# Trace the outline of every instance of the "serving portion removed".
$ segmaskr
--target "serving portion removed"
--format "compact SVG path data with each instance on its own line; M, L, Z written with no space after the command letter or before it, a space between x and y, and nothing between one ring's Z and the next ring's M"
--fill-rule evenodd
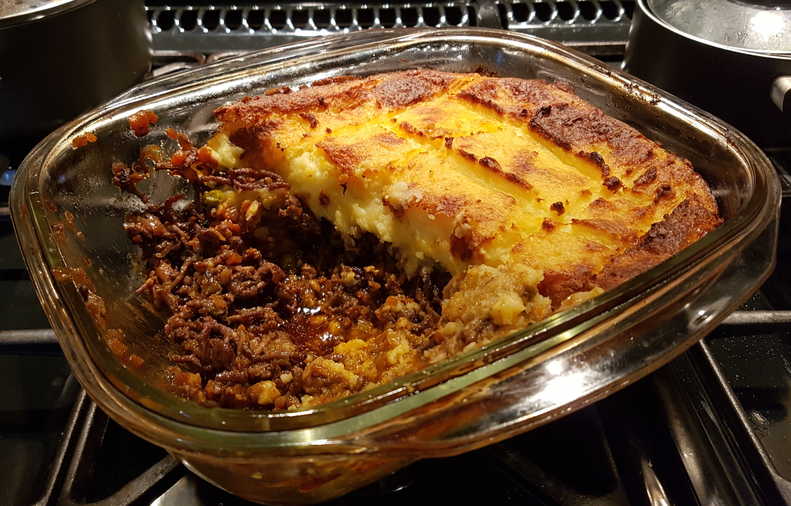
M416 460L457 455L533 429L591 404L659 368L707 334L757 289L773 267L781 191L777 175L766 155L738 131L660 90L561 45L510 31L473 28L363 31L300 42L227 59L145 83L52 133L20 164L10 195L10 208L20 247L40 300L75 376L98 407L131 432L167 450L203 478L243 498L267 504L318 503L356 489ZM367 147L373 125L416 149L400 158ZM349 154L353 169L344 175L328 155L334 146ZM518 173L507 150L521 148L534 162ZM314 164L327 174L300 187L300 170ZM440 111L421 123L413 117L434 102ZM483 143L487 135L503 139L477 150L458 143ZM578 199L568 182L576 169L580 178ZM500 223L511 223L523 233L500 234ZM478 83L480 101L461 95ZM491 219L479 209L495 197ZM428 133L436 125L458 133ZM379 210L391 218L364 220ZM443 242L420 245L432 233ZM455 204L440 213L438 201Z
M176 391L205 405L290 410L318 405L397 378L532 324L616 286L677 253L720 224L717 205L709 189L691 163L661 148L631 127L578 98L567 86L540 81L414 69L365 77L337 77L297 89L280 88L216 109L220 129L203 147L195 147L182 133L168 132L181 149L166 157L161 146L146 146L133 166L116 165L116 184L129 191L155 167L189 179L199 197L190 203L180 196L128 216L124 227L141 250L149 276L139 290L170 315L162 335L180 346L168 371Z

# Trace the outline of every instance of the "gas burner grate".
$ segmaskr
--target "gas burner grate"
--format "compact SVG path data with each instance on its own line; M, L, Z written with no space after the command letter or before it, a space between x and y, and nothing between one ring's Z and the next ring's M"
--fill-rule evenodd
M477 5L452 1L442 2L378 4L316 3L259 6L220 5L202 6L148 6L147 10L156 49L180 49L203 50L208 52L260 48L303 38L336 33L344 33L374 28L464 27L477 26Z
M627 0L543 0L496 0L503 28L524 33L528 33L578 46L594 46L587 49L598 54L622 54L628 34L634 2Z
M623 52L634 2L629 0L451 0L413 3L294 3L273 5L216 3L209 5L182 5L175 3L147 2L147 11L156 50L184 50L210 52L251 50L315 36L379 28L460 27L480 26L497 27L534 34L578 46L613 47L609 52Z
M624 2L617 0L562 0L558 1L508 0L498 0L497 3L506 20L506 27L510 29L528 29L544 26L573 26L577 25L586 26L596 25L600 26L629 24L632 2Z
M316 5L276 5L269 7L245 7L235 6L219 7L169 6L148 8L149 17L154 33L182 33L195 31L201 33L257 33L320 35L326 33L354 31L370 28L428 27L470 26L475 16L474 7L463 3L444 3L377 5L324 4Z

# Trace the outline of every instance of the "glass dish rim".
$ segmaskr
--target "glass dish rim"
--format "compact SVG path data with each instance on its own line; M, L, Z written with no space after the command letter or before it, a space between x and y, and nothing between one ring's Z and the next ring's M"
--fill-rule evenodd
M281 413L241 411L245 419L255 419L259 431L267 431L273 420L282 419L294 420L301 416L333 411L351 411L363 406L365 413L410 393L411 398L426 390L409 391L409 382L451 370L455 367L474 364L494 355L497 361L527 347L544 342L533 339L543 333L561 332L577 327L580 322L605 313L611 308L632 300L647 287L663 281L669 273L692 268L724 243L729 242L746 228L755 228L755 217L771 205L770 199L761 200L757 186L746 206L751 213L739 213L700 241L666 261L621 286L579 306L554 314L549 318L494 342L376 388L308 410ZM28 185L37 180L59 146L79 133L82 127L119 110L137 111L159 94L136 96L135 91L145 90L155 84L168 81L172 76L165 76L133 90L63 127L45 139L22 163L12 191L12 214L17 230L24 222L32 227L39 254L24 254L39 293L46 292L49 307L48 316L56 329L64 316L70 324L57 333L62 341L85 344L69 314L54 303L61 288L53 279L51 266L42 252L53 247L45 216L35 216L35 205L30 206L35 220L19 220L25 212L21 209L35 198ZM384 30L378 32L375 43L385 46L459 40L469 42L471 37L496 42L526 43L559 53L566 59L600 74L605 73L609 79L631 86L631 91L651 100L661 99L662 103L709 127L725 127L722 123L632 77L611 69L604 69L601 64L556 43L530 36L501 30L460 28L456 29L400 31ZM132 396L123 395L126 400L164 420L198 429L244 432L252 429L238 430L228 427L227 416L239 414L240 410L201 407L190 402L189 409L195 413L187 418L169 413L163 413L144 404L134 394L144 389L127 387ZM290 49L323 47L335 41L362 39L366 44L357 44L312 56L323 58L365 47L372 35L358 36L351 34L284 45L278 48L283 53ZM269 49L216 63L191 72L199 74L236 62L244 63L246 59L262 58L273 51ZM317 425L344 421L355 417L356 413L343 414L302 425L294 424L293 428L307 428ZM184 92L194 86L209 87L216 76L198 85L190 81L168 92ZM282 64L282 58L272 63L265 59L251 65L260 71ZM101 367L92 364L102 374L103 388L118 388ZM208 420L220 419L219 423L195 423L191 420L200 412L206 412ZM756 146L736 132L730 136L751 150L757 151ZM83 360L70 346L63 346L71 363ZM240 79L248 67L242 66L237 73L222 79ZM753 184L762 182L758 168L753 167ZM769 164L762 153L758 152L763 165ZM769 189L773 181L763 181ZM60 318L50 316L60 311ZM469 372L480 369L474 366Z

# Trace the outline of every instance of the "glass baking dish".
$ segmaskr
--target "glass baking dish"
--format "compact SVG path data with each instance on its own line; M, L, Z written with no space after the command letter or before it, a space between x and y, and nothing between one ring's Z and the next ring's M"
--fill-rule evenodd
M457 454L524 432L593 402L655 370L705 335L757 288L773 267L780 196L779 182L767 157L742 134L707 114L643 82L560 45L529 36L491 29L374 30L306 41L257 52L148 82L62 127L39 144L19 168L11 195L11 209L17 236L40 299L77 378L97 404L122 426L177 455L190 469L220 487L251 500L270 503L303 503L323 501L364 485L417 459ZM275 87L299 85L341 74L366 74L418 67L560 81L571 86L580 96L692 162L712 187L726 222L683 252L611 291L496 342L388 384L311 410L271 413L203 407L173 396L163 385L161 372L168 345L155 336L163 318L134 293L144 278L132 246L121 225L124 214L141 206L137 197L121 193L112 183L111 162L133 160L142 145L166 141L167 126L187 132L195 143L205 141L215 127L212 111L223 103ZM190 190L182 181L160 172L144 186L154 202ZM108 348L107 339L119 329L124 332L129 350L146 359L139 371L125 366ZM147 137L139 140L129 132L127 117L143 108L155 111L161 120ZM74 150L70 140L86 132L96 133L99 142Z

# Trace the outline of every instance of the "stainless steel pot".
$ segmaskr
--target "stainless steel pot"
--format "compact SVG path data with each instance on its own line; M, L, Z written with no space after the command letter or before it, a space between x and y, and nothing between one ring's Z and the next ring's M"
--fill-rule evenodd
M150 66L150 39L142 0L0 0L0 147L39 139L59 125L92 107L109 99L140 81Z
M763 147L791 145L791 122L788 115L791 104L788 92L791 87L791 75L791 4L778 0L638 0L626 50L625 67L627 71L668 91L724 119L744 132Z

